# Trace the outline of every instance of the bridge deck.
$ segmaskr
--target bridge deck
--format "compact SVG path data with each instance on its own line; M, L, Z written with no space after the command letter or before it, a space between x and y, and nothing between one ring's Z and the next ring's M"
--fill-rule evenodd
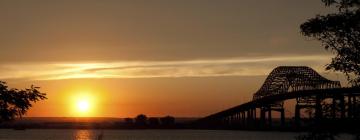
M231 115L238 112L247 110L250 108L260 107L271 103L282 101L290 99L293 99L301 97L306 97L318 95L326 97L328 97L336 95L345 95L356 94L360 94L360 88L334 88L330 89L325 89L307 90L299 91L289 92L282 94L278 94L266 96L262 98L245 103L240 105L208 116L199 120L200 121L202 121L217 118L219 117Z

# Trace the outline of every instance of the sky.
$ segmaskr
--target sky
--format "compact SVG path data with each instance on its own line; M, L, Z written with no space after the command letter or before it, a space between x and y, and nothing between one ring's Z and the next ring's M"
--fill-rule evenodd
M26 116L33 117L131 117L141 113L151 116L159 116L170 115L184 117L201 117L249 101L273 68L283 65L303 65L312 67L326 78L344 81L342 75L329 71L324 71L324 66L329 63L333 54L325 50L318 41L301 36L299 25L317 14L331 13L334 9L324 7L320 0L276 0L272 1L256 0L196 0L192 1L174 0L60 0L0 0L0 80L6 81L10 87L25 88L33 84L41 87L41 91L47 93L48 100L35 103Z

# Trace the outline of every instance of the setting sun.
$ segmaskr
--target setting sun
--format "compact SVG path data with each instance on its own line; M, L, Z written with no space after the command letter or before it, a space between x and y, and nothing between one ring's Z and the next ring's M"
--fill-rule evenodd
M98 100L95 100L98 98L91 92L78 92L77 94L73 95L71 95L72 104L71 107L72 116L77 117L90 117L96 115L96 109Z
M80 112L87 112L89 109L90 105L88 101L86 100L82 100L77 103L77 107Z

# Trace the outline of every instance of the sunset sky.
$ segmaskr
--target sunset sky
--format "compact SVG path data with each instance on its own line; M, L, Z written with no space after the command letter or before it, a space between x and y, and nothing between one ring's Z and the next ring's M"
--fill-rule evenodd
M260 87L267 75L274 67L282 65L304 65L312 67L324 76L333 80L343 79L342 75L324 70L325 64L331 61L332 54L324 50L319 42L304 37L300 34L299 25L317 14L329 13L333 9L324 7L320 0L276 0L272 1L260 0L142 0L29 0L0 0L0 80L6 81L10 87L23 88L33 85L40 86L42 91L47 93L48 100L36 103L26 115L32 117L46 116L55 117L132 117L141 113L151 116L159 116L170 115L182 117L201 117L251 100L253 94Z

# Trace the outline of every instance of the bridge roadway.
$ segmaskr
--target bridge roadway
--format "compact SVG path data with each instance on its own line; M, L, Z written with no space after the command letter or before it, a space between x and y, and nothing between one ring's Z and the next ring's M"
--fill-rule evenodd
M302 97L319 96L324 97L345 96L359 96L360 94L360 88L332 88L330 89L325 89L307 90L288 92L287 93L270 95L264 97L259 99L253 100L249 102L242 104L226 110L210 115L199 120L199 122L202 122L222 118L225 116L230 116L239 112L241 112L249 110L253 108L259 108L271 103L288 100L289 99L293 99Z

